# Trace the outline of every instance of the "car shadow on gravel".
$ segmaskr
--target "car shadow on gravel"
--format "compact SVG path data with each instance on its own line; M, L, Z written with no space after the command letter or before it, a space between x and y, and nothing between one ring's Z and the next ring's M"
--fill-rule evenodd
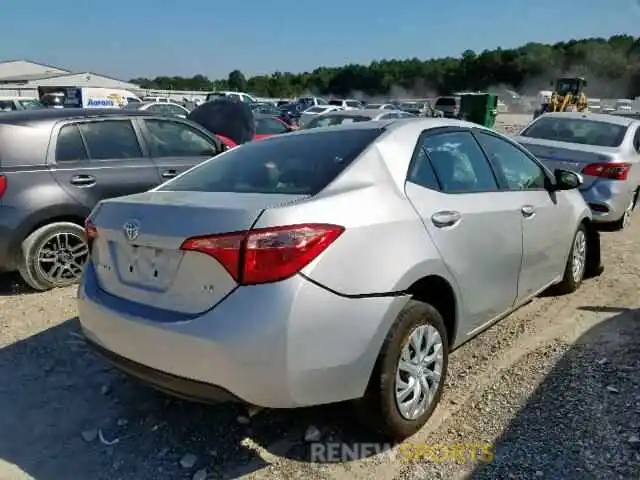
M376 442L352 420L352 410L345 405L282 411L265 410L249 417L240 406L205 406L173 399L129 380L109 367L83 341L77 319L71 319L0 351L0 478L12 477L21 471L38 480L58 480L63 478L160 480L191 477L195 471L205 467L214 478L225 477L231 478L267 467L265 456L284 457L304 462L309 462L309 444L303 439L310 426L317 427L324 441L347 442ZM8 463L15 471L4 473Z
M479 465L471 475L470 479L521 478L636 478L640 469L640 310L617 309L608 307L588 306L578 310L612 313L612 317L588 331L561 358L494 445L495 458L491 462Z
M23 282L18 273L0 273L0 297L5 296L23 295L28 294L38 293Z

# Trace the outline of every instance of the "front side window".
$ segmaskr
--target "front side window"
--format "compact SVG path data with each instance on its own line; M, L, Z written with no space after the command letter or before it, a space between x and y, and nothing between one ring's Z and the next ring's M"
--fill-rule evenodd
M215 144L201 133L188 125L178 121L164 120L155 120L149 119L144 121L150 136L150 147L152 156L157 157L192 157L203 156L210 157L217 154L217 148Z
M422 147L430 160L442 191L446 193L469 193L494 191L498 189L497 182L487 158L470 132L466 131L425 135L420 141L419 147Z
M81 161L88 160L89 156L84 144L80 131L77 125L65 125L60 130L56 142L55 158L56 162L60 162Z
M86 143L88 149L89 157L93 160L124 159L137 158L142 157L141 149L134 129L130 120L108 120L106 121L98 121L83 123L79 124L79 128Z
M264 141L250 142L229 151L204 163L176 179L160 187L160 191L184 191L311 195L315 195L328 185L382 133L383 129L356 129L350 130L336 129L336 130L296 135L283 135Z
M542 168L518 148L504 140L492 135L480 132L476 132L476 137L489 157L496 169L500 171L506 180L508 188L514 190L544 189L546 182L546 176Z

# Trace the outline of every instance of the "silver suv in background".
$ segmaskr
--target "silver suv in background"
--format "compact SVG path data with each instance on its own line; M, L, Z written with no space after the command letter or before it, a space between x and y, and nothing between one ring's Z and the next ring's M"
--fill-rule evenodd
M87 219L86 230L92 254L78 295L79 318L88 342L117 368L163 391L200 401L234 400L264 407L291 408L353 400L366 423L397 440L416 433L432 414L443 392L450 352L552 285L561 293L576 291L585 276L599 268L599 238L591 223L590 212L578 190L580 175L563 170L549 171L521 146L490 130L466 122L440 119L410 119L353 123L336 127L311 129L249 143L226 152L151 191L101 202Z

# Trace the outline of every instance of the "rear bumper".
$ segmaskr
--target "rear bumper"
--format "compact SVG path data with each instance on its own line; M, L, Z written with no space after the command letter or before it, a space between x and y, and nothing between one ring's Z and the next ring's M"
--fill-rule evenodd
M623 215L633 197L637 187L626 181L595 181L588 189L580 190L592 213L592 220L599 223L614 222L620 219Z
M211 310L193 319L170 323L154 321L155 309L137 304L133 309L128 301L110 296L99 288L93 267L89 264L78 293L78 313L85 336L111 363L124 372L171 394L201 401L237 400L262 407L285 408L331 403L361 397L364 392L384 338L397 314L406 303L408 297L345 298L334 294L298 276L279 283L239 288Z
M11 207L0 205L0 272L5 271L12 271L16 269L17 258L19 253L20 241L19 235L21 231L21 222L25 216L18 210Z
M203 403L240 402L242 401L226 390L209 384L172 375L146 366L130 360L114 353L91 340L86 339L90 346L111 365L122 372L154 388L170 395L192 401Z

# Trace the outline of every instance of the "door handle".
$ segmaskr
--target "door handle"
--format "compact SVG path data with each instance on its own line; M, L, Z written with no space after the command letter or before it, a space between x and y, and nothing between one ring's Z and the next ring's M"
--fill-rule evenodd
M535 213L535 208L531 205L526 205L520 208L523 216L526 217L532 217Z
M95 184L96 180L94 176L90 175L76 175L72 177L71 176L70 183L77 186L90 186Z
M162 178L172 178L176 176L177 176L177 171L172 169L170 170L166 170L161 173Z
M461 216L459 212L451 211L441 211L433 214L431 218L432 222L436 227L440 228L449 227L454 225L459 222Z

